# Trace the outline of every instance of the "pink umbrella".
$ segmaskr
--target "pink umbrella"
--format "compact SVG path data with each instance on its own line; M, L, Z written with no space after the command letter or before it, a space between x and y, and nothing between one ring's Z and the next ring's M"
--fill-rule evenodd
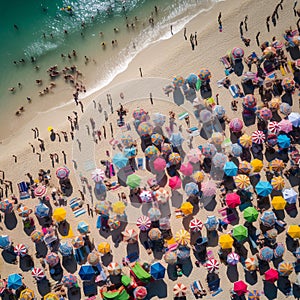
M146 231L150 229L151 227L151 223L152 225L150 218L148 216L142 215L142 216L138 218L136 224L138 228L142 231Z
M268 125L268 129L271 133L276 134L278 134L280 132L281 128L278 122L274 121L270 122Z
M193 173L193 166L188 162L189 163L182 164L180 168L180 172L184 175L187 176L191 176Z
M235 282L234 283L234 287L233 289L235 293L239 296L241 296L246 293L247 293L247 285L242 281L237 281Z
M64 167L60 167L56 170L56 174L57 178L62 179L66 178L66 176L67 178L70 172L68 168Z
M199 161L201 157L201 151L197 148L193 149L192 149L188 152L187 157L189 161L190 162L195 163L199 162Z
M212 258L210 259L206 262L206 267L209 273L215 272L214 271L219 269L220 264L219 263L216 259Z
M133 293L135 298L135 299L140 300L144 299L147 295L147 289L143 286L140 286L136 287Z
M288 120L284 119L279 122L280 130L286 133L288 133L292 131L293 130L293 126L291 122Z
M264 131L257 130L253 132L252 135L252 142L258 144L263 144L264 140L265 142L265 138L266 138L264 133L262 132Z
M264 107L259 111L259 115L261 119L266 120L270 120L272 117L272 111L268 108Z
M182 184L181 180L178 176L174 176L170 178L169 179L169 184L170 188L174 190L179 189L181 188L181 184Z
M270 282L273 283L278 280L279 276L278 271L272 268L270 268L270 269L266 271L264 275L265 275L265 280Z
M34 189L34 193L36 197L42 197L46 194L47 190L45 186L43 185L41 185L39 186Z
M242 130L243 126L243 121L237 118L235 118L231 120L229 126L231 131L234 132L240 132Z
M201 189L204 197L205 196L210 197L215 195L217 187L216 188L216 184L212 181L208 181L208 182L203 183L201 187Z
M199 220L195 218L191 220L189 226L189 227L192 232L197 232L201 231L203 227L203 223Z
M164 159L160 157L159 157L155 159L153 163L153 165L155 170L160 172L161 171L165 170L166 164L166 163L165 159Z
M226 200L225 198L226 203L229 208L235 208L241 204L240 197L238 194L234 193L230 193L226 195Z

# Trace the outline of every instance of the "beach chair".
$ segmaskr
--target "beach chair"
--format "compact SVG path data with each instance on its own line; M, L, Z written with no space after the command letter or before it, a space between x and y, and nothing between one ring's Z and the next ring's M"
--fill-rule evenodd
M28 191L28 187L26 183L27 182L20 182L19 184L18 182L18 187L20 196L20 200L30 199L30 195Z
M201 298L204 296L204 293L203 296L199 293L198 294L198 290L200 292L204 292L206 290L204 290L202 285L200 281L201 280L197 280L193 282L190 286L191 290L194 295L196 299Z

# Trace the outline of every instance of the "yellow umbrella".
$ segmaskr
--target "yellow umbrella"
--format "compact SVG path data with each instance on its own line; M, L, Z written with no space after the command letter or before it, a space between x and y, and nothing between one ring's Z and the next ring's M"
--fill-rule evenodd
M64 208L60 207L56 209L55 210L53 214L53 218L58 222L61 222L65 220L66 218L66 210Z
M184 215L188 215L192 214L193 210L193 205L189 202L184 202L181 206L180 210L181 210Z
M187 245L190 241L190 233L187 231L183 229L180 230L180 231L176 233L175 237L175 241L182 245Z
M249 187L250 185L250 179L247 175L241 174L240 174L235 177L235 183L237 187L237 188L241 189L245 189Z
M50 126L46 129L50 132L52 130L54 129L52 128L54 127Z
M262 161L258 159L255 159L251 161L252 171L255 172L259 172L261 171L263 167L263 163Z
M273 198L271 202L272 205L275 210L283 210L285 208L286 204L286 203L285 199L281 196L277 196L273 197Z
M228 249L232 248L234 240L233 239L231 236L232 235L226 234L222 234L224 235L221 235L219 239L219 243L222 249Z
M211 142L217 145L221 145L224 140L224 135L222 133L218 132L214 132L211 137Z
M204 176L203 172L199 171L196 171L192 176L195 181L195 182L199 183L203 181L204 180Z
M244 147L244 148L248 148L252 146L252 137L246 134L244 134L240 137L239 141L240 145Z
M109 253L110 251L110 244L106 242L101 242L98 246L98 250L100 253L104 255L105 254Z
M269 166L271 171L280 172L285 168L285 163L281 160L277 158L276 158L270 162Z
M32 300L34 298L34 294L33 290L27 288L25 289L20 293L20 297L17 299L24 300Z
M269 103L269 108L274 109L279 109L281 103L281 99L278 97L274 98L273 97Z
M300 238L300 229L299 225L290 225L287 232L291 237L295 239L296 238Z
M251 164L250 163L246 161L243 161L239 163L239 172L245 174L249 174L251 172L252 168Z
M126 208L125 204L123 203L125 202L119 201L118 201L112 204L112 206L113 212L117 214L122 215L124 212Z
M274 190L282 190L284 188L285 184L284 180L282 176L276 176L278 177L273 177L271 181L271 185L272 185Z
M43 299L46 300L59 300L59 298L56 294L52 293L49 293L45 295Z

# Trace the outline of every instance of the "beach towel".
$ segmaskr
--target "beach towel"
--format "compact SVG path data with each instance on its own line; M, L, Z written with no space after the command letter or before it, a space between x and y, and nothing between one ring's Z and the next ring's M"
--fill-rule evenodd
M95 169L96 168L95 163L93 160L88 160L84 162L84 170L86 171L90 171Z
M231 94L234 99L238 98L238 90L236 85L231 85L229 88L229 90Z
M220 58L220 60L223 64L226 70L227 69L232 69L232 67L228 59L228 56L224 56Z

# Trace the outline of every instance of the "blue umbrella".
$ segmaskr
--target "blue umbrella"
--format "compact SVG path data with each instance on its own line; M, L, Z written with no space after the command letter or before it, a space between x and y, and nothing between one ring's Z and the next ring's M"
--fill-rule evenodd
M275 223L277 219L275 213L272 211L265 211L262 215L260 219L263 224L264 225L270 227L271 227L276 224Z
M278 243L275 249L274 250L274 255L275 257L279 257L283 256L283 255L285 251L285 245L281 243Z
M265 197L269 195L272 192L273 188L271 184L267 181L260 181L255 187L255 189L258 195L261 196Z
M190 85L195 86L198 80L198 76L197 75L192 73L193 74L191 74L186 78L186 82Z
M289 137L286 135L283 134L279 135L277 139L277 143L280 148L284 148L284 149L289 147L291 143L291 141Z
M118 153L114 155L112 159L113 163L116 167L120 169L126 166L128 162L128 158L126 158L123 154L119 153Z
M73 247L67 242L61 242L59 246L59 251L62 255L63 256L69 256L73 254Z
M173 146L177 147L182 145L182 144L184 140L184 139L181 134L180 132L176 133L172 133L171 137L169 138L171 139L169 139Z
M42 218L46 217L50 214L49 213L50 210L48 206L41 202L39 205L35 206L35 215L36 213L37 217Z
M88 232L89 230L89 224L88 224L84 221L80 221L82 222L79 222L77 226L77 230L82 234L84 234Z
M296 203L297 201L298 195L294 189L292 188L288 189L284 189L282 193L283 193L283 197L286 201L287 203L292 204Z
M13 289L16 290L22 286L23 285L22 281L22 277L18 274L14 273L15 274L10 274L8 277L7 282L7 286L9 289Z
M153 263L150 267L150 273L155 280L163 279L165 275L165 267L158 262Z
M93 279L94 275L95 277L95 272L92 266L90 265L82 265L80 268L79 273L78 273L81 279L84 280L89 280Z
M125 148L124 150L124 154L126 158L132 158L136 156L137 155L137 151L135 147L131 147L129 148Z
M208 216L206 222L204 224L208 231L211 231L216 230L219 224L219 223L216 217L214 216Z
M271 261L274 255L273 251L274 250L268 247L264 247L260 249L259 254L259 258L262 260L267 261Z
M241 146L239 144L235 143L231 145L231 150L232 154L236 157L238 157L242 154L243 150Z
M186 184L185 189L186 194L189 196L193 195L197 195L199 192L199 188L197 184L193 182L189 182L191 183Z
M238 172L238 167L231 161L227 162L226 162L223 169L226 175L229 176L236 176Z
M224 117L226 112L224 107L220 105L215 105L213 109L213 112L215 116L217 116L218 119L220 119Z
M8 235L4 235L0 236L0 248L4 249L8 249L10 247L11 243Z

